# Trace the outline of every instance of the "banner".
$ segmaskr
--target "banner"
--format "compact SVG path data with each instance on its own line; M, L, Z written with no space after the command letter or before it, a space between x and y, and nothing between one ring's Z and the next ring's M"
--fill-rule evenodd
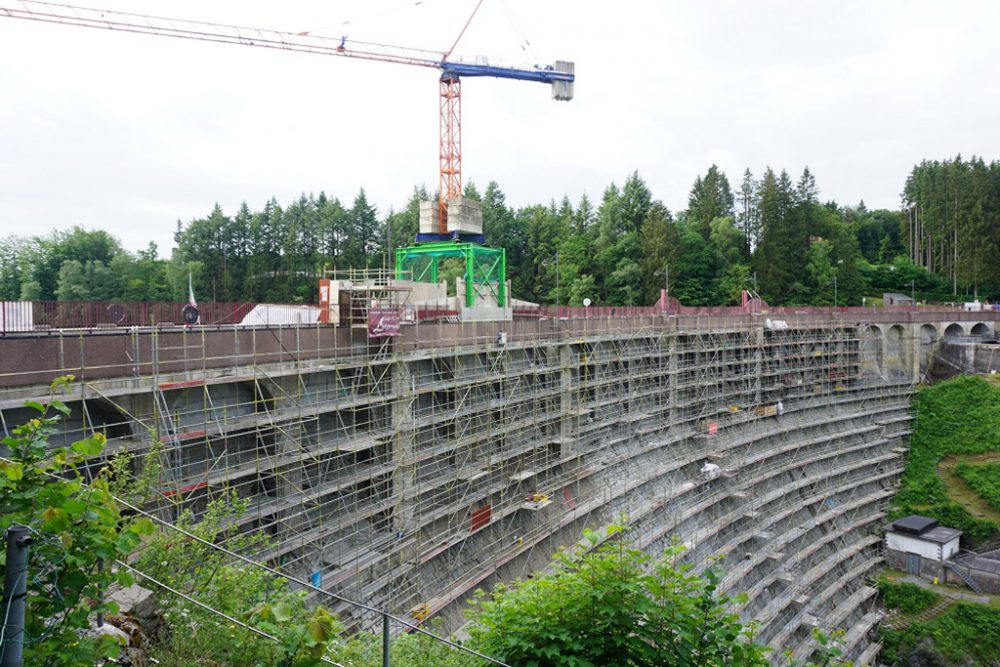
M376 337L397 336L401 335L400 326L400 314L398 309L390 308L370 308L368 312L368 333L369 337Z

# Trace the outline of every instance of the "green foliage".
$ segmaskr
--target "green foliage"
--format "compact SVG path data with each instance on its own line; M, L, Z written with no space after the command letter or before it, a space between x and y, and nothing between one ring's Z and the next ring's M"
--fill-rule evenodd
M964 376L921 389L914 398L916 418L911 439L911 451L900 489L893 501L892 519L914 513L934 517L945 525L964 531L967 541L978 542L987 539L999 529L995 522L973 517L962 506L948 498L946 485L937 472L937 465L942 458L951 454L977 454L987 452L1000 452L1000 390L982 378L974 376Z
M709 305L712 301L712 283L715 272L715 257L712 248L702 235L696 228L685 224L680 229L680 248L674 272L671 278L672 283L671 296L680 300L683 304L696 306L701 305Z
M672 565L684 548L675 544L658 560L628 546L619 527L612 527L607 541L597 533L587 532L585 545L556 555L550 572L496 587L491 595L476 592L469 631L474 646L513 664L528 666L573 665L578 667L604 665L767 665L763 649L752 642L753 627L744 626L730 607L739 600L718 595L719 573L711 567L702 577L691 573L691 565Z
M906 614L916 614L930 607L940 599L939 594L912 583L906 582L893 582L883 577L878 583L878 589L882 596L885 607L889 609L897 609Z
M395 667L488 667L489 663L468 653L453 648L426 635L414 632L399 635L393 638L390 645L390 654L391 664ZM347 667L382 667L382 640L380 635L364 632L352 636L349 640L335 644L328 655L334 661ZM432 621L426 629L440 635L440 623Z
M904 665L913 664L917 658L915 651L930 653L931 659L937 658L938 662L923 662L923 664L966 665L995 665L997 657L1000 653L1000 610L979 604L960 602L942 614L929 621L914 623L901 631L885 627L882 632L883 646L882 661L890 665Z
M994 161L987 164L982 158L974 156L968 161L958 155L949 161L923 161L912 169L903 191L904 207L910 211L901 223L904 245L911 249L909 255L915 263L946 279L955 292L958 285L996 290L1000 287L1000 276L996 268L1000 263L1000 163Z
M714 164L709 167L704 179L699 175L696 179L689 194L688 211L690 222L707 241L711 232L711 222L717 218L734 216L734 197L727 176Z
M793 214L794 203L791 182L786 172L782 171L779 177L768 167L759 185L756 207L761 231L760 241L754 253L753 262L760 281L761 292L776 304L785 303L791 285L803 274L805 253L808 243L807 233L799 228L798 219Z
M971 488L994 508L1000 511L1000 463L994 462L974 465L963 463L955 467L954 472L966 482Z
M579 304L583 297L603 305L650 305L658 299L665 265L671 268L671 293L689 305L729 305L740 302L740 291L755 286L772 304L833 305L835 278L838 305L861 305L862 295L886 291L909 292L911 280L919 300L956 301L958 292L1000 296L1000 275L994 270L1000 255L1000 163L945 161L916 165L903 193L912 213L821 204L817 180L807 167L796 183L786 171L767 168L758 181L747 168L735 195L726 174L715 165L694 179L686 209L672 217L635 170L620 185L608 184L596 209L585 194L575 206L567 199L512 208L497 184L491 181L481 195L471 182L464 193L482 201L484 229L489 244L506 248L508 273L514 296L547 304ZM206 216L178 224L172 256L160 259L156 246L132 254L105 232L79 229L37 237L0 239L0 299L186 300L189 271L199 300L305 303L316 300L317 279L325 268L386 267L392 249L411 244L417 232L420 201L433 199L425 188L415 188L404 206L381 216L362 188L350 203L326 196L301 195L284 207L273 198L253 212L244 202L234 214L216 205ZM705 246L694 244L687 233L699 234ZM560 256L557 281L555 261Z
M815 659L801 665L801 667L853 667L853 663L849 661L843 661L839 658L844 654L841 646L845 631L841 629L835 630L829 635L815 627L811 633L815 648L813 652ZM786 651L785 655L790 667L799 667L800 663L793 661L792 651Z
M112 567L115 561L126 558L153 529L148 520L125 522L109 489L107 469L102 469L87 486L80 468L104 449L105 438L97 433L66 448L50 448L48 439L58 431L58 423L70 410L53 396L73 380L69 375L52 382L52 397L47 405L31 401L25 404L39 415L12 430L13 435L2 439L10 458L0 461L0 533L16 522L32 529L33 543L29 546L28 587L24 656L27 665L92 665L119 652L119 645L108 637L96 638L83 634L96 612L116 612L115 604L102 601L111 583L130 584L130 576Z
M344 628L338 620L322 607L307 609L304 592L289 590L286 580L259 568L245 567L211 546L231 520L246 511L249 501L239 499L233 492L210 502L205 515L197 523L189 512L182 513L177 522L177 526L209 543L191 540L178 531L159 531L149 540L135 564L138 570L218 611L280 639L276 644L163 589L154 588L158 607L162 612L166 627L154 639L153 654L162 665L179 667L193 664L274 665L302 667L316 664ZM226 547L238 551L256 551L266 546L265 539L257 535L229 536Z

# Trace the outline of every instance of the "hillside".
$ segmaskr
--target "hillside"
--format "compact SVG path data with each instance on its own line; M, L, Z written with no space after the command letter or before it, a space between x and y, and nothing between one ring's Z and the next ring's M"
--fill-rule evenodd
M911 438L911 452L901 487L892 505L892 519L914 513L930 516L964 532L962 547L969 548L994 537L1000 529L1000 489L997 485L1000 463L1000 384L984 377L964 376L920 389L914 396L915 423ZM883 656L884 664L995 665L1000 633L1000 599L990 595L990 605L957 599L968 590L929 584L894 583L884 580L879 584L886 607L897 609L897 616L882 628Z
M900 490L893 502L892 519L915 513L937 518L944 524L964 531L963 546L967 547L985 541L1000 530L1000 511L974 489L978 488L985 494L989 494L982 467L1000 459L1000 387L983 377L965 376L920 389L914 397L915 422L911 442L911 452Z

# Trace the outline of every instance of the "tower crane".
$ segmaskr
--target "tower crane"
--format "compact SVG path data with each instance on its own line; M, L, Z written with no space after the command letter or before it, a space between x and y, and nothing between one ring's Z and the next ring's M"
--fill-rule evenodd
M479 1L452 47L447 53L338 38L314 36L305 31L297 33L116 11L36 0L0 0L0 16L43 22L204 41L225 43L426 67L440 70L440 121L438 234L426 240L444 240L447 236L447 202L462 195L461 78L485 76L551 84L553 99L572 100L575 76L573 62L559 61L547 66L513 67L490 64L486 59L478 58L473 62L452 59L452 53L484 0Z

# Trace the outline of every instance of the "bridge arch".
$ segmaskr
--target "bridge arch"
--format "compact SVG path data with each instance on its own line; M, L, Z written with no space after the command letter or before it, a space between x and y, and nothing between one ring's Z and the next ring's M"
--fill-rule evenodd
M880 326L872 324L866 327L863 333L862 340L861 370L863 375L867 377L884 377L884 335Z
M965 331L960 323L955 322L948 325L945 330L944 335L946 339L964 335Z
M934 348L940 336L938 329L934 324L928 323L921 325L919 333L920 347L919 352L920 370L921 376L927 371Z
M989 334L990 332L989 326L983 322L978 322L972 326L970 333L975 336L984 336Z
M884 362L884 368L889 378L896 379L902 379L911 376L910 354L906 339L905 330L901 324L894 324L887 329Z

